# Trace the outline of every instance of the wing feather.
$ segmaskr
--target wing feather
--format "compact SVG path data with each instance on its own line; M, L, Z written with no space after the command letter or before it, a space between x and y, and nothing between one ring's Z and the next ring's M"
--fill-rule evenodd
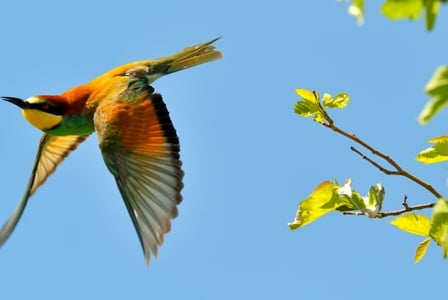
M38 187L42 185L51 174L55 171L57 166L89 136L51 136L44 134L40 142L40 147L36 161L37 166L33 183L30 193L30 196L36 191Z
M181 194L183 173L179 156L179 141L162 98L159 94L152 94L152 87L137 93L134 88L131 93L122 95L122 101L115 104L103 104L98 107L94 117L96 130L98 134L99 144L106 165L115 178L120 192L138 234L145 256L147 264L149 264L151 255L157 256L158 248L163 242L164 234L170 230L171 220L178 215L177 205L181 202Z
M79 144L85 140L88 136L51 136L44 134L41 138L33 167L28 184L24 193L16 208L9 218L4 224L0 231L0 247L7 240L13 231L21 217L27 204L28 200L32 195L46 180L56 169L56 168L72 151L76 149Z

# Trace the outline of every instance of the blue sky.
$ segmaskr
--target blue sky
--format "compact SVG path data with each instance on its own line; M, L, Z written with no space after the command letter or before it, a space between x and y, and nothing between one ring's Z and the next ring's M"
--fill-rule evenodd
M378 295L403 298L434 297L445 291L446 261L442 261L440 249L433 245L418 266L413 264L414 249L421 238L405 234L388 224L389 220L376 220L332 214L296 232L291 232L286 225L294 217L298 202L323 180L353 178L355 189L365 194L370 186L382 181L387 191L385 209L398 209L405 194L410 204L433 201L430 194L401 178L387 177L371 167L349 150L352 143L314 123L294 115L295 88L315 89L328 93L349 92L352 102L346 110L333 112L333 117L340 126L356 134L390 155L410 171L430 182L442 193L447 193L447 171L444 165L424 166L414 161L415 154L427 147L426 139L447 132L445 111L427 126L417 125L416 118L427 99L422 89L437 66L446 63L446 42L448 18L444 9L433 33L426 33L422 22L390 22L379 15L379 4L367 3L367 23L361 28L347 15L347 5L333 1L260 1L247 3L231 1L63 1L42 0L37 2L7 1L1 4L0 94L25 98L37 94L58 94L71 87L81 84L114 67L131 61L169 55L185 47L223 35L217 44L225 59L164 77L153 84L156 90L163 94L180 138L185 174L184 201L157 259L147 269L136 233L113 180L104 165L94 135L71 155L31 200L22 220L9 240L0 250L0 299L282 299L376 299ZM0 220L6 220L23 193L41 133L23 120L17 108L2 102L0 109L0 126L3 142L0 152L2 168L0 206Z

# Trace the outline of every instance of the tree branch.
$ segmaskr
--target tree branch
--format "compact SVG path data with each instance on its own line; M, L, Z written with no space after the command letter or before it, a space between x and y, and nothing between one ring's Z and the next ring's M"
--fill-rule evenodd
M388 175L398 175L400 174L396 171L393 171L385 168L383 167L378 163L374 161L357 149L353 146L351 146L350 149L354 152L361 156L362 158L370 163L382 172Z
M410 173L403 168L394 160L389 156L377 150L365 142L354 134L349 133L336 126L332 118L328 114L319 102L319 105L326 121L322 125L346 137L370 151L372 154L381 158L394 168L396 170L389 170L383 167L378 163L374 161L352 146L350 149L359 155L364 159L381 171L387 175L396 175L405 177L421 186L428 191L435 197L438 199L443 197L441 193L440 193L428 183L424 181L416 176ZM429 208L426 203L423 208L416 208L418 209Z
M420 205L410 206L406 203L404 202L402 203L404 207L403 209L402 209L383 212L379 212L375 217L378 218L382 218L390 216L395 216L400 215L404 213L412 211L421 210L434 207L435 203L419 204ZM358 216L362 216L366 215L366 213L359 211L344 211L346 212L342 212L342 214L347 215Z

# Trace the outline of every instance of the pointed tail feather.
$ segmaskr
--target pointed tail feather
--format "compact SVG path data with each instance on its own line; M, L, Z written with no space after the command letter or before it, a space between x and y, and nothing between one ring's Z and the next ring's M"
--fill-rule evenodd
M150 84L162 76L189 68L201 64L222 58L222 53L211 44L221 38L219 37L209 41L186 48L173 55L156 59L148 60L143 60L137 61L120 66L98 77L91 82L92 86L101 85L105 79L112 77L125 75L135 77L146 77L148 80L148 84Z
M216 49L212 44L220 38L220 36L212 40L187 48L175 54L171 57L172 61L170 62L167 70L167 74L179 71L184 69L215 60L222 58L222 53Z

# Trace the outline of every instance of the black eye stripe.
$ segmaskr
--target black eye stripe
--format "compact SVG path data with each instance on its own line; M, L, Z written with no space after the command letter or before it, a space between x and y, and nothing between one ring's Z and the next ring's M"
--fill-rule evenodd
M50 114L57 115L63 115L64 113L64 109L61 107L57 107L51 104L44 102L40 103L29 103L28 107L32 109L36 109Z

